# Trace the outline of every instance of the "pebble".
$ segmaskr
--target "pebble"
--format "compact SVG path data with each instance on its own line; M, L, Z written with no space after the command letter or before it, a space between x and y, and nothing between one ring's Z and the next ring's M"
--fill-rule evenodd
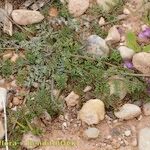
M63 131L64 130L68 127L67 122L63 122L62 127Z
M150 75L150 53L143 52L139 52L141 53L138 53L133 56L133 61L132 59L133 64L136 69L144 74L146 74Z
M17 10L13 10L12 14L11 14L13 19L17 24L22 25L28 25L37 23L41 22L44 18L44 17L39 11L35 11L23 9L19 9Z
M13 100L13 105L18 106L20 103L20 101L18 97L14 97Z
M71 15L75 16L73 17L78 17L82 15L83 13L84 15L84 12L88 9L89 5L89 0L81 0L83 1L79 0L69 0L68 5L68 9Z
M139 146L138 145L139 150L150 150L150 128L146 127L146 128L141 129L139 132L138 140Z
M150 102L148 103L147 103L143 105L143 112L145 116L150 116Z
M49 14L51 17L57 17L59 12L58 12L57 8L53 7L51 9L50 7Z
M103 17L101 17L99 21L99 25L101 26L105 24L105 18Z
M125 15L129 15L131 12L130 13L129 9L125 8L124 7L123 12Z
M4 127L2 120L0 120L0 140L2 140L5 134Z
M90 86L86 86L84 90L82 91L85 93L90 91L91 89L92 91L92 87Z
M17 87L17 82L18 81L14 80L9 84L13 87Z
M107 43L113 44L114 43L118 43L121 39L120 33L119 32L116 26L114 26L110 28L108 32L108 34L105 40Z
M124 133L125 136L127 137L131 135L131 130L126 130Z
M125 104L118 110L120 111L114 112L114 113L116 117L120 119L127 120L132 119L139 116L141 114L141 110L140 107L137 106L133 104Z
M106 41L97 35L92 35L90 36L89 36L87 40L87 44L86 44L87 46L86 51L87 53L97 57L97 56L101 56L101 57L103 56L105 56L103 57L108 56L109 52L109 48L106 43Z
M90 127L84 131L84 135L89 139L94 139L98 137L100 132L97 128L91 127Z
M66 102L68 107L71 107L77 105L79 102L79 97L81 96L77 95L73 90L65 99Z
M85 103L79 112L79 119L81 119L81 121L87 123L88 125L97 124L99 123L99 121L104 119L105 113L105 109L104 104L101 100L97 99L91 99Z
M58 117L60 121L64 121L64 116L63 115L59 115L59 117Z
M65 113L67 114L64 114L64 119L68 121L70 120L70 116L69 113Z
M41 141L39 137L34 135L30 132L25 134L24 133L22 140L21 139L21 144L24 148L29 149L33 149L37 147ZM33 144L29 144L30 142L35 143Z
M113 139L111 145L112 143L113 148L116 149L117 149L121 146L119 142L115 139Z
M107 140L112 139L112 136L110 135L109 134L106 138Z
M118 52L119 51L121 56L123 60L131 60L134 54L135 54L134 50L131 49L125 46L121 46L118 48Z

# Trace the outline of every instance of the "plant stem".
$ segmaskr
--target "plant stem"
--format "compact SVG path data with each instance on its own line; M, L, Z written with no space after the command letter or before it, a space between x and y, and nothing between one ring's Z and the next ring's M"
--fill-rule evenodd
M146 74L141 74L129 73L121 73L124 75L130 76L143 77L150 77L150 75Z
M78 55L71 54L71 57L75 57L88 60L97 61L97 59L95 58L90 57L86 56ZM103 63L109 66L114 67L119 67L115 65L104 61L102 60Z
M128 73L121 73L124 75L130 76L143 77L150 77L150 75L146 74L142 74ZM87 56L77 55L71 54L72 57L75 57L83 59L96 61L96 58L89 57ZM107 62L103 61L103 63L109 66L115 67L119 67L115 65Z

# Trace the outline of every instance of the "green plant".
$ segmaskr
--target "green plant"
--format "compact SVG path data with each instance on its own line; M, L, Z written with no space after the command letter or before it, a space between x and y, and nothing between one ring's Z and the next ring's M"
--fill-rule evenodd
M0 39L0 47L5 48L10 47L19 52L21 48L25 55L25 59L19 58L16 63L12 63L8 60L6 61L0 60L0 74L4 77L9 77L10 75L14 75L17 81L18 85L26 89L30 92L24 95L26 102L26 106L22 106L16 111L8 110L9 132L12 132L10 139L15 139L19 142L22 134L26 132L31 131L36 134L40 134L40 130L33 127L30 123L33 118L42 114L45 110L53 117L57 116L63 111L63 101L59 101L59 97L54 97L52 93L53 89L59 89L63 92L67 92L74 91L83 96L83 90L88 84L94 88L91 92L92 98L99 98L104 101L105 105L109 110L116 109L121 104L128 100L133 101L136 99L141 98L145 100L149 100L149 96L145 92L148 85L144 82L143 77L137 76L133 70L125 69L122 64L122 60L119 52L114 49L111 49L111 53L108 57L102 58L97 57L95 58L85 53L86 49L84 42L80 37L80 31L85 32L90 30L91 33L100 35L101 37L105 37L107 33L107 28L104 30L98 26L98 20L91 23L91 28L87 29L83 28L79 21L76 22L72 19L65 6L63 7L57 0L54 5L57 7L60 13L58 19L61 17L68 23L60 25L62 27L53 28L48 21L44 21L40 24L38 24L26 27L35 33L31 39L27 39L24 35L17 32L12 38L4 37ZM110 91L108 82L110 77L118 75L122 77L127 88L128 94L123 100L120 100L117 95L110 96ZM96 15L96 20L101 16L105 17L106 21L110 22L116 19L123 7L123 1L119 1L121 3L116 6L107 14L102 11L98 6L94 6L88 13ZM141 51L141 47L137 42L136 35L132 32L127 32L127 45L137 51ZM149 46L143 47L144 51L148 51ZM38 83L38 87L34 87L34 83ZM81 104L83 103L84 99L82 99ZM3 53L6 50L2 50Z
M130 31L128 32L127 32L126 36L127 42L127 46L132 49L136 52L140 52L141 51L141 47L138 43L137 41L137 37L136 34Z
M13 71L13 63L12 65L11 61L7 60L2 62L1 63L0 69L1 67L0 72L0 74L5 77L5 76L9 76L12 75Z
M40 89L36 92L31 94L28 98L27 102L27 106L29 110L33 116L38 116L42 114L45 109L53 118L53 116L57 116L61 111L62 107L62 103L58 100L55 99L55 97L52 97L50 89L40 88L42 89Z
M149 45L143 46L142 49L144 52L150 52L150 43Z

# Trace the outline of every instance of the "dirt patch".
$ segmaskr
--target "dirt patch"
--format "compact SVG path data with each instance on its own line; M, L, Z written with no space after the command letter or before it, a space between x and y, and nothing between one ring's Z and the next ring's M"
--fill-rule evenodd
M12 4L15 9L19 8L25 1L26 0L8 0L8 2ZM1 0L0 3L0 7L3 8L5 4L5 0Z

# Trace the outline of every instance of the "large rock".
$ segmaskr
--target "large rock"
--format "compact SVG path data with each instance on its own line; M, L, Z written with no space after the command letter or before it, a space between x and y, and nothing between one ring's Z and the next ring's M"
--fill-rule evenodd
M13 20L18 24L21 25L28 25L41 22L44 18L44 17L39 11L35 11L22 9L17 9L19 10L13 10L12 15Z
M135 54L134 50L131 49L125 46L121 46L118 48L118 52L119 51L121 56L123 60L131 60L134 54Z
M118 0L97 0L97 4L106 12L109 12L111 8L117 4Z
M139 145L139 150L150 150L150 128L144 128L140 130L138 139Z
M114 113L116 117L120 119L127 120L132 119L139 116L141 114L141 110L140 107L136 106L138 105L130 104L126 104L122 106L119 111L115 112Z
M94 56L107 56L109 53L109 48L106 43L106 41L97 35L92 35L88 37L87 42L86 52L89 54L93 55Z
M143 111L144 115L149 116L150 116L150 102L143 105Z
M75 17L77 17L81 15L88 9L89 5L89 0L69 0L68 5L68 9L70 13L71 14Z
M110 88L110 95L114 95L119 97L121 101L123 99L124 99L127 93L127 89L125 83L124 84L124 79L118 76L114 76L110 78L108 83Z
M90 127L84 131L84 135L89 139L94 139L98 137L100 132L97 128L91 127Z
M144 74L146 74L150 75L150 53L143 52L139 52L141 53L138 53L133 56L133 61L132 59L133 64L136 69Z
M65 99L66 102L68 107L74 106L78 104L79 100L79 95L77 95L76 92L75 94L73 90Z
M101 100L97 99L92 99L88 101L83 105L82 109L79 112L79 119L80 119L84 122L88 124L88 125L97 124L99 123L99 121L104 119L105 111L104 104Z

